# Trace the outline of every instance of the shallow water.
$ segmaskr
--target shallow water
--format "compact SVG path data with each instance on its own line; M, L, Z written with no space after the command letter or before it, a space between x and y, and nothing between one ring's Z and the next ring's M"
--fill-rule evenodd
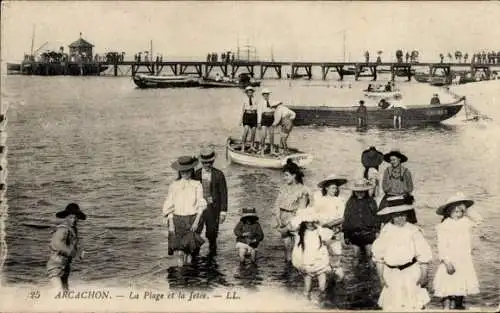
M204 90L200 89L138 90L129 78L83 77L36 77L8 76L5 82L3 100L9 102L8 123L9 170L8 185L9 216L6 224L8 255L4 268L3 282L9 285L44 285L50 226L56 223L54 213L71 201L78 201L90 218L80 226L87 259L75 263L72 279L77 284L104 284L108 286L168 286L175 288L187 286L212 290L236 286L251 290L271 289L301 295L302 279L296 272L286 270L278 236L270 226L270 211L281 182L280 171L250 168L228 163L225 159L225 141L229 135L240 136L238 121L243 95L239 89ZM495 204L499 203L497 159L499 120L476 123L463 123L464 115L460 114L442 126L396 131L371 129L361 134L350 128L307 127L294 129L290 138L290 145L312 153L315 161L305 170L305 183L313 189L318 180L332 172L352 178L362 174L359 154L373 144L383 151L398 147L409 156L408 166L413 172L419 220L430 243L436 253L435 225L441 221L433 212L450 194L461 191L471 196L485 221L475 234L474 258L481 286L481 295L470 297L471 306L498 304L500 265L497 257L500 251L498 223L500 216ZM198 266L181 270L174 268L166 250L166 234L159 217L168 186L175 176L170 164L181 154L197 154L200 147L212 143L218 155L215 166L225 172L229 190L229 214L220 231L218 256L213 263L203 258ZM369 82L307 81L267 80L262 84L273 91L272 98L296 105L354 105ZM374 271L362 264L353 269L352 253L346 250L343 262L347 277L329 290L328 307L349 308L374 308L380 290ZM239 268L232 231L238 220L238 209L250 205L258 208L266 238L259 248L258 268ZM437 89L423 84L400 82L405 103L426 103ZM478 109L498 101L500 88L484 88L481 94L470 97L469 103ZM439 91L443 102L453 99L443 91Z

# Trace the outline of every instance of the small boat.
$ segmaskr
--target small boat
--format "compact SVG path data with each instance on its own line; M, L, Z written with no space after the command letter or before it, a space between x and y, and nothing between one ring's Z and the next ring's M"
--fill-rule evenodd
M199 83L199 85L203 88L244 88L248 86L257 87L261 85L261 81L256 81L246 84L236 81L219 81L212 79L202 79Z
M293 148L289 148L289 154L281 156L273 156L267 153L263 156L259 153L241 152L241 140L229 137L226 144L226 158L230 161L242 165L262 168L281 169L286 163L289 158L299 166L303 167L311 163L313 159L312 155ZM269 144L267 144L267 151L269 148Z
M7 63L7 72L20 72L21 70L21 64L11 63Z
M430 77L430 75L426 73L416 72L418 73L415 73L414 77L417 82L427 83L429 81Z
M251 74L247 73L241 73L237 79L226 78L226 77L219 79L205 78L200 81L200 86L204 88L246 88L247 86L256 87L260 87L261 83L260 81L257 81L252 78Z
M449 77L441 76L433 76L429 78L429 81L430 85L437 86L441 86L448 85L451 83L451 79L447 78Z
M402 96L402 93L398 90L391 91L379 90L373 90L371 91L363 90L366 97L375 99L388 98L393 98L397 96Z
M196 77L190 76L173 75L171 76L159 76L138 74L133 77L133 81L138 87L142 89L147 88L165 88L188 87L200 87L199 81Z
M394 128L394 119L395 113L401 114L403 127L402 128L437 124L456 115L460 111L464 104L460 103L466 99L463 97L452 103L437 105L422 104L424 105L406 105L405 108L398 106L398 110L391 106L385 109L373 106L367 106L367 127ZM347 126L358 126L357 115L358 106L342 107L316 106L290 106L289 108L296 113L296 117L294 121L294 126L305 126L312 125L338 127Z

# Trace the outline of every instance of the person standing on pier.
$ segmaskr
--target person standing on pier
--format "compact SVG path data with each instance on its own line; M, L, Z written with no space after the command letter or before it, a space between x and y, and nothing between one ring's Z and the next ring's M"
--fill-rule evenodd
M281 148L284 155L288 154L288 150L287 141L291 132L293 128L293 122L296 116L296 113L283 105L281 101L275 101L271 106L271 108L275 108L274 115L274 120L272 126L273 127L281 126L280 143Z
M263 156L265 154L266 142L266 138L269 134L270 148L270 154L274 154L274 128L272 127L274 120L274 110L271 106L270 101L270 97L271 91L267 89L263 89L262 94L264 101L260 103L258 109L257 122L257 126L261 131L261 144L260 151Z
M47 263L47 267L48 275L54 287L62 291L67 291L69 287L68 281L71 269L72 260L79 257L80 261L83 257L83 251L80 246L77 226L78 220L86 220L86 216L81 210L77 203L70 203L63 211L57 212L55 217L65 219L63 223L59 224L54 231L50 244L51 255Z
M254 146L257 123L258 118L257 109L258 105L254 103L254 88L250 86L245 88L245 92L247 96L247 101L243 104L241 124L242 124L244 128L241 143L241 151L243 152L245 149L247 137L249 132L251 132L251 139L250 152L255 152L256 150Z
M217 246L216 242L220 223L224 223L226 217L228 202L226 178L223 172L213 166L216 157L215 150L208 148L203 148L200 153L200 160L203 167L195 172L195 179L201 182L203 189L204 198L207 203L207 207L202 216L202 217L197 231L200 235L204 227L209 246L209 256L212 257L216 255L217 251ZM195 255L198 254L196 250Z

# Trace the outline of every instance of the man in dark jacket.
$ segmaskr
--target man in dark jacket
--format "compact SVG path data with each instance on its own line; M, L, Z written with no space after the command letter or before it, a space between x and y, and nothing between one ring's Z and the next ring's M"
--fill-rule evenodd
M219 227L219 223L223 223L225 221L227 210L227 186L225 176L223 172L213 167L213 164L215 160L215 152L211 149L201 149L200 158L202 168L195 172L195 179L202 183L204 197L207 203L207 208L203 213L197 232L201 234L203 227L206 227L206 237L209 243L209 256L215 256L217 248L216 240L217 238Z

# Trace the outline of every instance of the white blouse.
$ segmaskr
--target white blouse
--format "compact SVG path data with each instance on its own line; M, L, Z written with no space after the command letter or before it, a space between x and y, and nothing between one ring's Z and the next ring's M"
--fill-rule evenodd
M399 266L411 262L413 258L416 258L418 262L426 263L432 260L432 252L430 247L419 228L411 223L406 223L402 227L389 223L383 227L379 236L373 243L372 248L373 257L376 262L381 262L391 266Z
M341 197L323 196L320 190L313 194L313 208L320 218L320 222L323 224L326 224L340 218L343 218L344 214L345 206L345 200Z
M201 183L198 181L190 179L181 179L173 182L169 187L168 194L163 206L163 215L166 216L172 214L185 216L186 215L191 215L200 213L207 208L207 204L203 196L203 189Z
M471 238L471 228L477 224L475 222L466 216L456 220L448 218L436 226L438 243L438 251L440 260L455 262L460 261L462 258L471 256L472 249Z

